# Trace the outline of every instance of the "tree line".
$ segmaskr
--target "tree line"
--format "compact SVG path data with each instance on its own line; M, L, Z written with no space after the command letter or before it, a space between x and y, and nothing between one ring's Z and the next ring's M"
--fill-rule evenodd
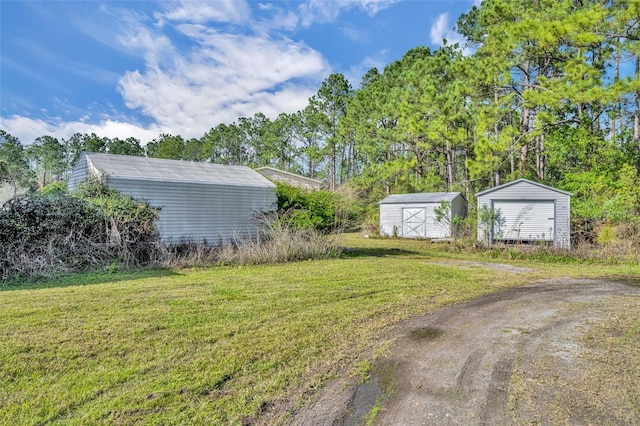
M134 137L124 140L77 134L65 141L43 135L26 147L5 132L0 135L0 170L3 179L13 184L32 180L36 175L41 185L66 176L82 150L242 165L257 167L267 165L325 180L331 189L347 183L365 199L378 200L388 193L434 191L463 191L470 200L475 192L522 176L573 192L573 213L583 218L617 222L634 220L640 209L640 0L486 0L458 18L457 30L466 40L466 46L444 44L440 49L416 47L382 70L370 69L355 90L341 73L328 76L303 110L271 119L260 113L212 128L200 138L184 139L178 135L162 135L144 145Z

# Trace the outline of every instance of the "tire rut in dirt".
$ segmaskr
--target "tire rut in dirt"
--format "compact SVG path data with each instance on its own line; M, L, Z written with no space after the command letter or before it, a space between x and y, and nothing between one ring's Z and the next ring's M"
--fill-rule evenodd
M640 297L640 288L613 282L568 279L550 281L499 292L424 316L412 318L394 328L397 337L395 345L373 368L370 383L361 386L374 386L376 398L355 400L358 385L351 389L351 400L338 417L334 408L316 404L294 420L293 424L312 424L309 419L326 420L325 424L362 424L365 416L376 406L375 424L394 425L450 424L510 424L519 420L541 421L527 413L526 419L513 412L519 408L509 401L511 380L514 375L523 371L528 374L535 370L537 357L544 356L554 344L560 345L556 350L561 356L564 347L571 349L573 342L572 337L587 321L608 313L590 309L598 303L622 293ZM544 409L544 404L535 406Z

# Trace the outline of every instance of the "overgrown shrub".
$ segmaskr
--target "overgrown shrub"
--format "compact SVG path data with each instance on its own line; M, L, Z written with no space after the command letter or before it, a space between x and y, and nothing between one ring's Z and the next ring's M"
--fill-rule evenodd
M336 194L328 191L320 190L315 190L311 191L305 190L281 183L276 183L276 190L279 220L288 225L301 229L315 229L324 232L329 232L335 230L338 223L336 219L337 207L337 198Z
M8 201L0 210L0 265L3 281L16 277L34 278L57 272L77 269L92 263L100 263L108 258L108 252L97 244L101 235L104 219L100 210L85 201L66 194L59 194L54 196L31 195L14 198Z
M161 249L160 237L155 224L159 213L147 203L135 199L129 195L123 194L99 181L90 181L80 186L73 195L87 201L101 211L104 219L104 230L102 242L106 243L114 253L118 261L127 265L148 263L156 260Z
M0 210L0 269L2 281L14 278L33 279L81 269L117 264L129 266L155 262L163 252L154 223L158 213L146 204L135 200L103 185L94 182L87 185L76 194L69 194L58 188L49 195L39 194L15 198L7 202Z

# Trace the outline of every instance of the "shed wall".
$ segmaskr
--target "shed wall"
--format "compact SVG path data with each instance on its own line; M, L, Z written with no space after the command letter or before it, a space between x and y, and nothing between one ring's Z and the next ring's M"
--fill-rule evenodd
M434 209L440 205L440 203L409 203L403 204L400 203L396 204L380 204L380 234L383 236L393 236L394 234L399 237L409 237L402 234L404 233L403 221L403 210L408 209L415 209L422 208L426 209L426 214L425 233L424 238L447 238L451 236L451 230L436 222L435 217Z
M256 212L267 212L275 209L277 200L273 189L269 188L227 185L216 185L174 182L145 181L110 178L108 182L112 187L135 198L148 201L151 206L160 208L158 226L163 242L170 244L186 240L216 244L237 237L256 237L258 224L253 217Z
M495 200L533 201L548 201L553 200L555 204L555 220L554 247L570 248L570 196L559 192L526 182L519 182L495 190L477 197L479 212L483 205L492 208ZM484 240L485 230L478 219L478 240ZM486 231L491 235L491 229Z
M67 183L67 188L71 191L77 188L80 183L84 181L90 177L89 170L86 157L82 155L72 170Z

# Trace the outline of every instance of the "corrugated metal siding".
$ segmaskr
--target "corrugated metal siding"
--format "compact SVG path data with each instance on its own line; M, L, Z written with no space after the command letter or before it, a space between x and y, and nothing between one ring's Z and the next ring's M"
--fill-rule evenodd
M436 221L436 216L433 210L441 204L439 203L423 203L419 204L380 204L380 232L381 236L393 236L395 228L395 235L399 237L410 238L422 237L425 238L447 238L451 236L451 231L441 224ZM404 221L408 216L402 212L417 210L424 209L424 226L419 227L414 223L409 226ZM422 230L417 234L418 229Z
M225 183L148 180L109 175L110 174L91 165L91 159L93 154L89 154L89 161L84 153L69 176L68 186L71 191L87 178L103 174L107 176L107 183L118 191L149 202L152 206L160 208L158 226L163 242L171 244L187 240L215 244L238 237L255 237L259 224L252 218L256 212L265 212L275 210L277 201L273 184L250 169L237 167L225 169L225 166L215 165L214 172L223 173L226 181L230 180L229 173L240 171L247 186L233 182ZM205 178L200 164L184 163L185 168L196 167L196 173ZM135 158L136 162L141 163L141 159ZM257 175L254 179L251 174Z
M402 208L400 205L390 204L380 204L380 232L381 236L400 236L402 233Z
M185 240L215 244L238 237L255 237L258 224L254 218L255 213L271 211L276 208L276 195L272 188L246 187L231 185L214 185L174 182L145 181L122 179L109 177L109 185L122 192L147 201L154 207L160 208L158 226L164 243L178 243Z
M68 179L67 186L70 191L75 190L81 182L85 180L90 177L89 170L87 164L87 160L85 155L81 155L78 161L74 167Z
M437 222L434 209L440 206L441 201L451 202L451 212L452 218L456 216L462 217L466 217L467 211L467 203L462 193L446 192L434 193L398 194L388 196L379 203L380 209L380 234L383 236L391 236L395 234L400 237L416 237L416 235L405 235L408 228L403 225L403 209L410 209L425 208L425 222L424 231L421 237L428 238L447 238L451 237L451 229ZM415 230L412 234L416 234Z
M555 225L554 246L568 248L570 244L570 196L565 193L560 192L524 181L519 181L512 184L507 184L503 188L499 187L492 191L484 191L485 193L480 193L477 198L479 211L482 206L492 207L494 201L499 200L528 201L554 201L555 205ZM485 232L479 220L478 223L478 239L482 241ZM486 231L491 233L491 229Z
M440 238L449 238L451 235L451 230L446 228L447 226L437 222L435 213L434 209L440 206L440 203L433 203L426 206L426 237L429 238L439 239Z
M555 202L552 200L537 200L533 201L493 200L493 208L500 211L503 221L497 225L495 232L495 239L521 241L554 241L555 227Z

